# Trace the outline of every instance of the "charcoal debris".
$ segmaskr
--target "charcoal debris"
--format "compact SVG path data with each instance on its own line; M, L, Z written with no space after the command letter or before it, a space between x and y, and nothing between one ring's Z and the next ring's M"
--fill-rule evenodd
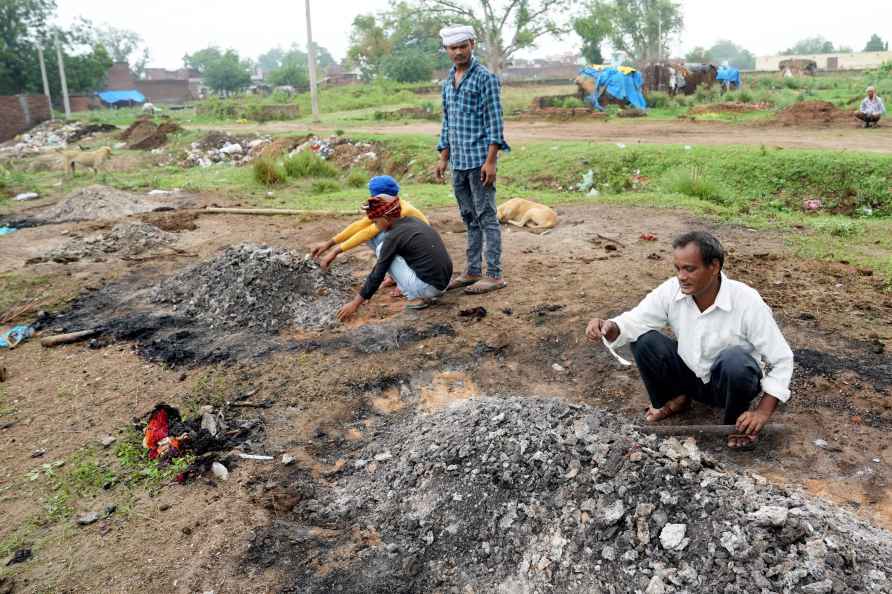
M640 434L619 417L597 409L538 398L475 398L435 414L410 414L357 450L339 474L315 485L313 493L293 510L295 526L361 526L380 537L347 560L337 555L350 545L351 530L343 530L343 542L292 541L284 530L277 545L292 569L286 592L601 592L606 593L889 592L888 562L892 555L892 536L825 502L770 485L766 480L726 468L698 449L695 443ZM260 534L256 547L269 545L273 531ZM631 451L641 454L638 462L629 461Z

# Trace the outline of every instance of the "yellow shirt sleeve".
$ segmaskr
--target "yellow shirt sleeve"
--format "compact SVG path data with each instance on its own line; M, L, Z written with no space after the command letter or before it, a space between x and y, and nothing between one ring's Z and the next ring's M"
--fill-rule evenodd
M376 237L380 231L376 225L375 226L367 216L362 219L353 223L334 237L334 241L338 242L340 245L341 252L346 252ZM428 220L422 212L406 201L401 199L401 217L412 217L420 220L429 225Z

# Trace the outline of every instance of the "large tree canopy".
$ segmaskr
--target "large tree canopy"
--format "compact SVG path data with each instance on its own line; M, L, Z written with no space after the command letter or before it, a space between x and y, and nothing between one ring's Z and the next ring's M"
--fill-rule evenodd
M583 42L582 54L588 64L599 64L604 62L601 47L602 43L607 39L612 29L609 11L603 2L595 1L589 3L585 8L581 16L573 20L573 29Z
M184 62L187 67L194 68L202 74L205 84L213 90L221 94L234 92L243 90L251 84L251 62L241 59L236 51L232 49L223 51L215 47L209 47L184 57Z
M822 54L829 53L833 53L835 50L833 43L822 36L803 39L799 41L790 48L780 53L783 55Z
M686 60L690 62L701 63L710 63L721 64L727 61L731 66L746 70L755 68L755 56L743 47L739 46L728 40L720 40L707 50L707 49L700 47L695 48L685 56Z
M105 47L114 62L127 62L130 68L137 76L142 77L149 58L149 51L140 35L132 31L108 26L97 29L97 40Z
M864 49L865 52L879 52L888 51L889 47L888 42L884 42L877 34L873 34L870 39L867 43Z
M616 50L625 53L631 62L642 64L667 57L670 38L681 31L683 27L683 18L679 4L672 0L614 0L605 6L606 14L611 24L611 31L609 37L611 44Z

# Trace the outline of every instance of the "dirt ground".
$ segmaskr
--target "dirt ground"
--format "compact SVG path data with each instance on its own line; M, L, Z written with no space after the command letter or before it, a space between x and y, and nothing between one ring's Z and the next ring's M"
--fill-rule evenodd
M0 356L9 373L0 404L0 542L42 509L45 487L24 477L42 463L65 459L107 434L119 436L130 420L161 400L182 407L248 395L251 402L269 401L269 407L257 409L265 423L265 440L254 447L278 458L274 462L242 460L226 483L207 478L165 486L157 494L135 489L126 494L126 505L102 523L81 527L68 518L32 534L33 559L1 570L16 592L271 592L282 588L288 568L280 556L262 554L264 529L287 515L301 497L301 476L324 479L343 468L344 457L397 417L415 409L426 413L476 395L552 396L603 407L641 423L647 399L635 368L621 368L603 347L585 342L583 329L591 316L616 314L634 305L645 293L672 274L669 243L675 234L695 227L713 230L730 250L727 273L756 287L773 309L798 358L792 401L776 416L788 429L749 452L730 452L720 440L701 439L701 445L723 461L757 472L770 480L828 498L880 526L892 529L892 452L889 447L892 430L892 299L876 278L845 264L801 260L788 253L781 235L700 220L682 212L592 205L559 207L560 226L543 235L508 227L504 232L504 263L508 289L486 296L449 295L429 311L405 312L402 301L382 291L346 327L322 333L282 332L284 348L214 366L174 368L145 361L129 342L93 349L83 343L46 350L34 339ZM176 252L155 259L24 263L63 242L59 232L85 232L89 222L20 229L14 242L1 238L0 271L49 276L48 298L68 297L125 277L150 284L244 240L298 250L335 233L348 219L306 220L189 214L183 226L167 219L167 228L177 233ZM428 212L460 269L466 240L454 208ZM372 264L371 253L360 247L334 264L351 270L358 286ZM118 487L76 504L79 514L125 497ZM716 412L697 406L675 422L689 424L716 422ZM354 526L355 548L371 545L377 537L374 526ZM547 125L552 134L574 134L580 127ZM195 204L224 203L218 195L191 197ZM485 307L486 317L462 316L461 310ZM285 452L297 458L289 467L278 460ZM657 242L638 239L641 233L656 233ZM29 455L38 448L47 450L40 460Z
M829 125L822 122L799 126L785 126L778 122L755 122L747 124L682 119L676 120L662 120L642 118L631 120L592 119L566 122L511 119L505 121L506 136L516 142L527 141L568 140L633 144L746 145L808 149L854 150L876 152L892 152L892 124L868 130L858 127L855 120ZM383 134L394 133L439 135L440 123L413 121L390 125L351 126L351 132ZM306 125L283 122L270 122L251 128L263 133L306 131ZM246 130L245 126L215 126L216 129L226 129L233 132ZM204 126L190 126L198 129Z

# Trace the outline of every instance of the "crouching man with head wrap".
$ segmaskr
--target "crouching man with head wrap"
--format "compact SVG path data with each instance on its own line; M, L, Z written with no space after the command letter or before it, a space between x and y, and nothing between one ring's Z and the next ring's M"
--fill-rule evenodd
M875 87L871 86L867 88L867 95L862 102L859 110L854 116L863 122L865 128L874 127L878 127L880 120L886 111L883 101L876 93Z
M371 197L364 207L370 220L382 231L383 239L376 247L377 262L357 296L339 310L338 319L343 322L352 316L360 306L371 298L381 285L387 273L391 276L404 296L409 300L407 309L422 309L427 307L443 294L449 283L452 273L452 263L440 236L432 227L413 217L401 217L400 199L385 195Z

